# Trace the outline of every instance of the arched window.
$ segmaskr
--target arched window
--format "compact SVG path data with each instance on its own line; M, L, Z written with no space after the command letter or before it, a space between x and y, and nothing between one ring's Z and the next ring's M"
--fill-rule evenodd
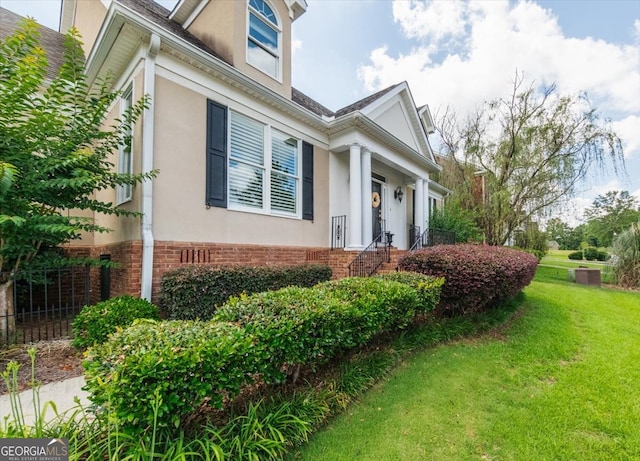
M276 15L271 7L263 0L249 0L248 5L248 28L247 51L247 61L264 72L275 78L280 78L281 33Z

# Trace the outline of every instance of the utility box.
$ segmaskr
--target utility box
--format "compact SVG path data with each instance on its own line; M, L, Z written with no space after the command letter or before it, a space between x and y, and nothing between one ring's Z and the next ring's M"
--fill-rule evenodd
M600 269L586 268L575 268L575 280L577 284L601 287L601 273Z

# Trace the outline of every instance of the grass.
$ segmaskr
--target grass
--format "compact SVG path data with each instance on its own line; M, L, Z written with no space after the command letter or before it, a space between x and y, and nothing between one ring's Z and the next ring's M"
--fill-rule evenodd
M567 256L572 251L564 250L550 250L546 256L542 258L539 268L538 279L539 277L541 268L546 274L550 274L556 271L558 279L568 280L568 270L580 267L596 268L601 270L601 279L603 283L611 283L611 272L607 262L595 261L584 261L569 260Z
M505 329L497 333L438 347L413 355L340 416L311 438L311 442L291 458L308 460L497 460L554 459L625 460L637 459L640 451L640 399L640 294L581 286L569 283L550 268L541 267L533 284L526 289L521 310Z

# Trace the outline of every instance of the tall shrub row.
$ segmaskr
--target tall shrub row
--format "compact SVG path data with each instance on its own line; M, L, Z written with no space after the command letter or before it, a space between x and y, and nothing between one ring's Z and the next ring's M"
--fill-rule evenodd
M399 269L445 278L445 282L442 288L440 307L442 311L451 315L466 314L494 307L503 301L514 297L532 281L538 262L536 257L528 253L508 248L482 245L442 245L429 248L405 256L399 260Z
M221 407L224 395L236 395L246 380L247 373L257 372L256 364L261 362L264 348L255 346L253 337L245 330L235 325L221 323L189 321L171 321L159 322L143 320L126 329L114 333L108 341L90 348L84 363L86 388L91 394L90 398L93 403L112 412L125 428L143 429L154 424L153 405L158 398L157 427L178 427L182 416L194 410L206 396L213 407Z
M247 294L283 288L289 286L310 287L320 282L329 280L332 274L331 267L324 265L307 265L276 267L247 267L243 266L229 267L203 266L199 265L182 267L168 272L162 277L159 305L169 319L186 320L210 320L216 312L216 308L224 303L232 296L237 296L243 293Z
M109 406L126 427L135 431L152 423L151 404L156 398L161 400L156 422L160 427L176 426L207 397L214 406L221 407L224 399L236 396L243 386L258 376L267 383L278 383L286 377L286 371L294 369L296 365L321 363L348 349L365 344L378 334L405 327L418 310L432 310L437 302L442 281L420 276L426 285L422 294L407 284L391 280L351 278L327 283L311 288L290 287L275 291L240 296L232 299L220 308L214 320L206 322L186 321L153 322L143 321L112 335L109 342L91 347L85 365L87 386L93 402L101 406Z

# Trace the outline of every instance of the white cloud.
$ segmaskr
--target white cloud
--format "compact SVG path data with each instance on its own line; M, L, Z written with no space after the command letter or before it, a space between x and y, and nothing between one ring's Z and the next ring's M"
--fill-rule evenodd
M386 48L377 48L370 53L370 64L360 66L359 75L370 92L404 80L408 81L418 105L429 103L432 108L449 105L464 112L485 100L507 94L516 70L524 72L527 79L543 83L556 82L561 94L587 91L599 110L617 111L626 114L640 111L640 46L617 45L590 38L578 39L565 37L551 12L534 3L524 1L514 4L504 1L470 2L426 2L396 0L393 5L394 18L400 25L404 34L418 41L415 47L410 53L391 56ZM451 39L466 46L450 49ZM636 31L640 28L640 21L636 21Z
M458 36L464 33L466 24L465 13L465 4L458 1L438 1L427 4L419 1L412 0L408 1L397 1L393 3L393 13L394 21L400 24L405 35L409 38L426 38L438 41L448 36Z
M612 128L622 140L623 144L625 158L636 157L640 157L640 116L636 115L631 115L619 121L612 122Z

